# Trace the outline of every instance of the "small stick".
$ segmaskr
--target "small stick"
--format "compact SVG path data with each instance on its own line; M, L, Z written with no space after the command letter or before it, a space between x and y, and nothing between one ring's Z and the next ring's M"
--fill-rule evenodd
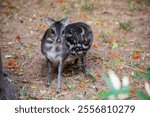
M27 48L27 46L23 44L19 39L18 41L23 47Z
M124 64L121 65L123 66L130 69L135 70L142 70L142 69L135 67L137 68L133 68Z

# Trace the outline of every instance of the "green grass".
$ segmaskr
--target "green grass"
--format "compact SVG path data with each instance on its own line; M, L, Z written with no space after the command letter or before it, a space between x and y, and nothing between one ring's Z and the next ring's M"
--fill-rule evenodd
M23 97L28 97L29 96L29 92L27 88L23 88L20 92L20 95Z
M84 2L81 6L81 10L88 11L92 11L96 8L94 4L93 3L89 3L89 1L88 0L84 0Z
M135 43L136 52L141 52L139 53L143 52L141 44L138 39Z
M127 46L127 43L125 39L123 38L119 38L117 41L118 44L120 45L118 46L125 47Z
M127 31L132 31L132 27L133 29L131 21L127 21L129 22L119 22L119 27L124 30Z
M138 5L138 3L133 0L128 0L128 2L129 10L133 12L136 11L140 11L140 10L139 4L141 4L143 3L140 2ZM143 1L142 0L142 2L143 2Z
M147 0L147 2L150 6L150 0Z
M46 98L46 100L52 100L52 96L50 95L49 94Z
M70 5L66 3L63 3L63 5L62 3L60 7L64 14L65 14L69 13L70 9Z

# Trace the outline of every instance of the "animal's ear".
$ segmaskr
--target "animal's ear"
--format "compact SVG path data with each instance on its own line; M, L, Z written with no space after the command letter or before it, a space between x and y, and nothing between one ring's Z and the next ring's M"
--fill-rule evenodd
M50 26L55 23L55 20L51 18L46 17L45 19L45 23L49 26Z
M66 27L69 23L69 19L67 17L65 18L61 20L60 20L62 24Z

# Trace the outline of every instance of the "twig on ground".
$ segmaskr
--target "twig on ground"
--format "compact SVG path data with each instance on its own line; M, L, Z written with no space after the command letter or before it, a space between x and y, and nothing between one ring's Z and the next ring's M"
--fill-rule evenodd
M23 44L19 39L18 41L23 47L27 48L27 46Z
M130 69L135 70L143 70L139 68L138 67L134 68L133 68L124 64L121 65L123 66Z

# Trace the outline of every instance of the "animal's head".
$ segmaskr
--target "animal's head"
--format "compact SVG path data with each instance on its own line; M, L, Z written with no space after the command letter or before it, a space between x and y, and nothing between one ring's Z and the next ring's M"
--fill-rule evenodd
M64 38L64 32L65 34L64 30L66 26L67 26L69 22L68 18L65 18L58 21L53 20L55 19L50 18L46 17L48 18L45 18L45 23L49 26L48 33L50 37L51 41L55 42L56 43L62 43Z

